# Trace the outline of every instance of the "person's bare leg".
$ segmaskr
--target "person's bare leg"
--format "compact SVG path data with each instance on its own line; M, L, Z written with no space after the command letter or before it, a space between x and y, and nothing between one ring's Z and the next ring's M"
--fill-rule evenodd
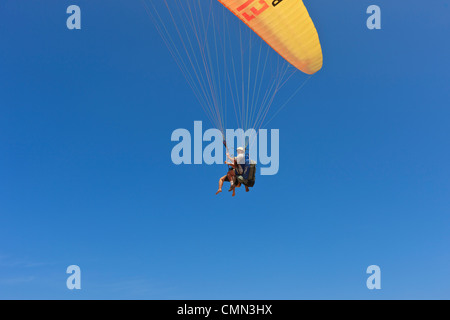
M233 190L235 186L233 180L229 180L230 182L230 189L228 190L229 192Z
M234 172L230 171L227 175L228 179L230 182L230 189L228 190L229 192L233 190L235 187L235 185Z
M236 187L240 185L240 184L234 176L234 182L232 190L232 197L234 197L236 193ZM230 190L231 192L231 189Z
M219 188L217 192L216 191L216 195L222 192L222 190L223 184L227 176L222 177L219 181Z
M249 188L250 187L246 186L245 187L246 192L249 192Z

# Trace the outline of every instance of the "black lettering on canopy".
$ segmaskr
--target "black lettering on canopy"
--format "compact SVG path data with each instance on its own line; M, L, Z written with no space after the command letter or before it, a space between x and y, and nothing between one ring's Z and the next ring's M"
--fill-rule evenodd
M274 0L272 3L273 7L275 7L283 1L284 0Z

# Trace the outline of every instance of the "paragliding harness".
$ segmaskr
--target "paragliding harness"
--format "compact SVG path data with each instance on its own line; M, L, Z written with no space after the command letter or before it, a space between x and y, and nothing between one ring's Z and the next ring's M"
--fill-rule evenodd
M255 162L250 160L248 152L246 147L245 152L245 163L241 164L239 164L243 170L242 174L239 174L236 169L234 169L236 176L237 180L241 183L248 187L253 187L255 183L256 168L256 164ZM224 145L227 149L226 141L224 141ZM228 169L231 169L230 165Z

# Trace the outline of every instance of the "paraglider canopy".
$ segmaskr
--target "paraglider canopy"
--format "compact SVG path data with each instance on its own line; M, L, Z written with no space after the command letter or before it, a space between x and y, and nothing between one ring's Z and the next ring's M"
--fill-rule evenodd
M302 0L219 0L222 4L230 10L254 31L277 52L290 63L298 69L308 74L312 74L321 69L323 61L322 52L318 35L315 27Z

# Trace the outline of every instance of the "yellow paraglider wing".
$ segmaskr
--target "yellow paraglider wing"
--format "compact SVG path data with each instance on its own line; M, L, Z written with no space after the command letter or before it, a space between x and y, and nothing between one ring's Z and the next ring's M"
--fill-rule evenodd
M302 0L218 0L245 23L286 60L298 69L308 74L312 74L321 69L323 61L322 52L318 35L314 25Z

